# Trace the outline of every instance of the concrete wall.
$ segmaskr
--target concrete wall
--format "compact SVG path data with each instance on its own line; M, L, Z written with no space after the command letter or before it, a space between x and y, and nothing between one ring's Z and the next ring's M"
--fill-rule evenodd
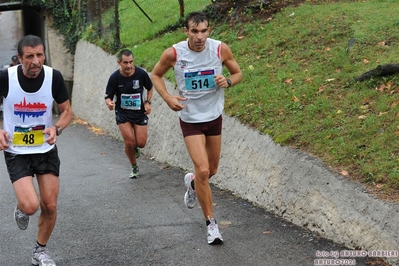
M64 39L62 35L56 30L53 27L52 29L53 21L51 17L46 17L45 21L45 25L44 36L43 38L46 44L46 56L47 64L60 71L64 77L65 81L73 81L74 76L73 72L74 62L74 56L70 54L67 50L64 45Z
M344 244L349 247L367 250L399 250L399 209L398 205L381 201L366 193L362 187L333 172L320 161L302 152L277 145L266 135L261 134L241 124L235 119L224 116L222 152L219 173L211 179L212 183L281 216L297 225L306 227L335 242ZM74 80L72 106L75 115L104 130L120 140L120 134L115 123L114 112L105 107L103 96L109 75L118 68L115 57L106 53L101 49L81 40L77 46L75 58ZM170 110L157 93L153 93L153 112L150 116L148 145L142 152L159 160L192 172L192 165L184 145L178 123L177 114ZM174 84L168 82L169 93L175 94ZM395 258L388 261L396 265L399 261ZM136 58L137 63L142 59Z

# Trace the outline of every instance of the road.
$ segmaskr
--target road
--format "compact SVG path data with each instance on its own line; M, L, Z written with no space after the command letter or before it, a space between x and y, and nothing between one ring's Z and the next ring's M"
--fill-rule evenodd
M215 212L225 243L219 246L209 246L206 242L206 229L200 208L187 209L182 201L185 189L183 178L185 173L181 170L142 155L139 159L141 177L137 179L127 179L130 168L121 142L106 135L99 134L85 125L75 121L62 133L57 142L61 159L61 188L59 198L58 221L48 245L52 256L59 265L83 266L114 265L279 265L314 265L317 251L342 251L346 248L321 238L235 196L231 192L223 191L213 187ZM0 214L0 240L0 265L4 266L29 265L31 249L35 240L38 214L32 215L30 225L26 231L19 230L13 219L13 212L16 202L4 163L0 163ZM366 265L364 258L355 258L356 265ZM2 152L0 161L4 162Z
M290 266L315 265L315 259L322 259L319 252L342 251L346 248L318 236L305 229L296 226L236 196L232 192L220 190L212 185L215 214L225 241L223 245L209 246L206 241L206 228L200 208L187 209L183 202L185 187L183 181L184 171L143 155L138 159L141 177L137 179L128 179L130 167L121 142L85 125L84 121L74 120L58 139L57 144L61 161L61 186L59 198L58 221L48 245L50 252L57 265L72 266L127 265L240 265ZM12 216L16 202L6 169L2 152L0 154L0 225L0 266L30 265L31 251L36 238L38 213L32 216L28 229L24 231L19 230ZM4 58L15 52L12 39L4 40L1 35L0 50L7 54ZM5 35L6 12L3 12L0 28L0 33ZM358 265L367 265L365 258L347 258Z
M20 11L4 11L0 16L0 46L1 50L0 55L0 70L3 66L11 63L11 57L17 54L17 43L21 36L21 31L19 25L20 25L19 18Z

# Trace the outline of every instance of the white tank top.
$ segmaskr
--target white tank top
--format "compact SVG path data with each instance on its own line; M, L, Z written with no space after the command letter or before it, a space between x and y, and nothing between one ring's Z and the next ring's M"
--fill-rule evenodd
M49 145L45 140L49 137L41 132L46 128L52 126L52 110L54 100L52 94L52 79L53 69L44 65L44 80L42 86L37 92L31 93L25 92L21 87L18 81L18 74L17 67L12 67L8 69L9 85L9 89L7 97L3 99L3 127L7 132L11 138L10 148L5 151L16 154L23 154L44 153L52 149L54 145Z
M179 116L184 122L191 123L209 122L219 117L222 113L224 106L224 89L216 85L215 86L214 75L223 75L223 67L221 59L221 41L208 38L204 50L200 52L192 51L188 45L188 41L183 41L173 45L176 55L176 62L174 69L179 95L188 99L185 108L178 112Z

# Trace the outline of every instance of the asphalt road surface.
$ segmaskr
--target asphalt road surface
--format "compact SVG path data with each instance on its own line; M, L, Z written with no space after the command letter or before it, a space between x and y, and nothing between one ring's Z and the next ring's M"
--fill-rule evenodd
M137 179L128 179L130 167L123 150L123 143L106 135L98 134L98 132L79 122L73 122L58 139L57 144L61 161L61 184L57 224L48 245L51 257L60 265L83 266L114 265L279 265L314 265L315 259L321 259L319 252L342 251L347 249L317 236L239 198L228 191L223 191L213 187L215 215L225 242L222 246L209 246L206 241L206 228L200 208L187 209L182 200L185 190L183 179L185 172L179 169L149 158L143 154L139 159L141 177ZM20 231L12 217L16 202L6 169L2 152L0 155L0 225L0 266L30 265L31 251L36 238L38 213L32 216L28 230ZM364 258L349 258L358 265L367 265Z

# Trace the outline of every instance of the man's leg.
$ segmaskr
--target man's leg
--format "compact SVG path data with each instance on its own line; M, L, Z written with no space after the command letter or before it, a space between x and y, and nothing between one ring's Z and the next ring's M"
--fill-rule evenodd
M46 245L51 235L54 228L56 222L57 212L57 200L59 192L59 177L52 174L44 174L42 175L37 175L37 179L40 193L40 205L41 211L38 222L38 228L37 241L42 245Z
M221 136L210 136L206 137L203 135L192 135L185 138L186 147L193 162L195 170L195 177L194 181L196 194L201 206L203 213L205 219L214 218L212 203L212 195L209 183L209 178L216 173L219 161L220 151Z
M22 230L28 229L29 221L29 216L34 214L38 210L39 206L39 200L35 189L33 183L33 176L25 176L13 182L13 186L14 190L17 200L17 204L16 208L14 212L14 218L16 222L18 227Z
M144 148L146 144L148 135L147 130L147 125L141 125L133 124L133 128L135 133L135 141L136 141L135 145L140 148Z
M206 139L206 149L208 157L209 167L210 173L209 178L210 178L217 173L220 159L221 149L221 135L217 135L215 136L207 136Z
M214 218L212 202L212 194L208 179L215 174L216 174L218 166L220 154L221 140L221 135L215 136L193 135L185 138L186 145L190 155L194 163L195 171L195 179L194 179L196 195L200 203L207 226L207 240L208 244L223 244L223 239L218 229L218 226Z
M17 198L17 208L27 215L32 215L38 210L39 206L39 200L35 189L33 183L33 177L31 176L28 176L21 178L13 182L13 186L16 198Z
M135 133L133 130L133 125L129 122L125 122L127 123L121 123L120 122L119 127L122 137L124 141L125 149L125 153L130 161L131 165L136 165L136 162L137 164L135 153L136 155L135 148Z

